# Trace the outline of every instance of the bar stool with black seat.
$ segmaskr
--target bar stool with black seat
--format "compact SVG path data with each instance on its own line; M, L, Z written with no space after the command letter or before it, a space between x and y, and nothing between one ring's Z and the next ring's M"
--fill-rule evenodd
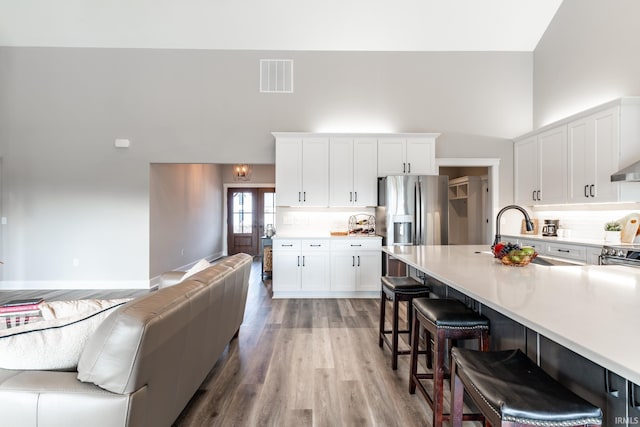
M392 369L396 371L398 362L398 355L403 355L410 354L410 349L402 350L399 349L399 334L408 334L407 344L411 342L412 318L411 304L414 298L429 297L430 288L412 277L402 277L382 276L381 281L382 285L380 307L379 345L382 349L384 342L390 347L392 355ZM399 330L399 302L407 301L407 329ZM386 300L392 301L393 305L392 322L392 329L385 329ZM392 335L390 341L388 335Z
M429 404L433 413L433 427L441 427L443 422L450 419L450 414L444 412L444 379L448 377L445 365L445 353L453 340L465 340L474 339L479 341L479 349L487 352L489 348L489 319L475 312L459 301L451 299L441 299L415 298L413 302L413 330L417 332L412 336L409 387L410 394L415 394L416 386ZM426 344L427 368L432 368L432 372L418 372L419 340L420 328L424 328L426 335L425 340ZM433 394L431 397L422 381L426 379L433 379ZM483 414L464 414L464 420L484 420ZM434 361L431 352L431 337L433 337L433 351Z
M462 427L462 416L463 396L465 390L492 426L547 426L551 427L582 426L594 426L602 424L602 411L566 388L551 377L519 350L511 350L482 352L454 347L452 351L451 396L451 422L453 427Z

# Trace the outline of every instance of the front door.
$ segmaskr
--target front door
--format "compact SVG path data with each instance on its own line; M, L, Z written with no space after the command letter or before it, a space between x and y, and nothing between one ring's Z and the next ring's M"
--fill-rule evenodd
M228 254L231 255L242 252L251 255L259 255L259 240L265 233L265 223L273 224L274 219L273 204L269 201L273 200L274 188L229 188L227 194L228 216Z

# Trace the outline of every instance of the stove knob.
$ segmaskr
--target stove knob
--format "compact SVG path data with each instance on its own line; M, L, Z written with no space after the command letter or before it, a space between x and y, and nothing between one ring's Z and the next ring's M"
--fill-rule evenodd
M624 250L617 250L617 251L616 255L620 257L626 257L626 251Z
M614 256L616 255L616 250L612 248L609 248L608 253L609 255Z

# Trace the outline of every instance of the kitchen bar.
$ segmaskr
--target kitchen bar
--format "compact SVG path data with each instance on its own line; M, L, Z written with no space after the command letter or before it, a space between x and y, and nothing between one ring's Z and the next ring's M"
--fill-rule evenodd
M504 266L489 253L486 246L461 246L386 246L382 248L383 253L405 263L431 278L458 291L481 304L479 310L486 306L593 362L635 383L640 383L640 340L636 339L640 325L640 270L622 266L542 266L533 264L523 267Z

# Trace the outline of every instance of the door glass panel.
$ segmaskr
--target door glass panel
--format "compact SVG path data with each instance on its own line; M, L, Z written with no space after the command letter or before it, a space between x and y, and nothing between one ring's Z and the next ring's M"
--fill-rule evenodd
M253 205L252 194L249 192L235 192L233 195L233 210L232 214L233 220L233 230L234 234L244 234L252 232L253 220L252 222L253 214Z
M264 205L263 218L263 222L266 231L266 226L270 224L273 226L275 225L276 207L276 196L274 192L264 193L264 200L263 198Z

